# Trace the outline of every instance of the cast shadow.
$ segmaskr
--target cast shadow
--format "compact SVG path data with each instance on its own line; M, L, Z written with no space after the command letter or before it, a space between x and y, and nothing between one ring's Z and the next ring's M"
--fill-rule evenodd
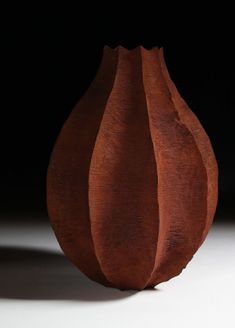
M47 251L34 249L9 247L0 247L0 298L34 300L60 300L95 301L112 301L128 297L136 293L133 291L121 291L116 289L103 287L103 286L91 281L69 262L63 254L55 253Z

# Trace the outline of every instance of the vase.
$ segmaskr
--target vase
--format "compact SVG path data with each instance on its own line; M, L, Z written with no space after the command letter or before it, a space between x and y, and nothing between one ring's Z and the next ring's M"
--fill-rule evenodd
M75 107L62 128L53 150L48 168L47 189L48 211L55 234L63 251L72 262L91 279L104 285L121 289L129 289L140 290L153 287L181 273L205 239L211 225L216 208L218 171L216 161L210 141L199 121L179 94L168 73L162 49L154 48L150 50L140 47L130 50L120 47L113 49L105 46L101 65L94 80L85 94Z

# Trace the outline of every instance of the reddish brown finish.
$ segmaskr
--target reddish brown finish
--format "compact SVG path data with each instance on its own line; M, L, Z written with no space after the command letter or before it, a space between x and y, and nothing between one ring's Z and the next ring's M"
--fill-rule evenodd
M191 259L205 238L212 222L217 202L217 166L214 154L208 137L197 119L180 96L169 76L163 57L162 49L145 50L142 46L130 51L121 47L114 49L106 47L98 74L85 95L75 108L62 129L52 154L48 171L48 209L54 231L63 250L73 263L90 278L105 285L125 289L141 289L154 286L179 274Z

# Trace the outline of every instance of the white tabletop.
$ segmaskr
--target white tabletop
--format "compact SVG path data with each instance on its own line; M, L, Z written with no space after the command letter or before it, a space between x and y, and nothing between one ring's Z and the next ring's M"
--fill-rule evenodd
M235 224L214 224L205 242L181 275L165 283L160 284L155 290L148 290L140 292L124 292L99 285L89 280L72 265L62 254L52 231L48 223L37 223L37 221L21 221L17 224L8 219L0 221L0 328L39 328L56 327L83 328L90 327L101 328L158 327L185 328L214 327L235 328Z

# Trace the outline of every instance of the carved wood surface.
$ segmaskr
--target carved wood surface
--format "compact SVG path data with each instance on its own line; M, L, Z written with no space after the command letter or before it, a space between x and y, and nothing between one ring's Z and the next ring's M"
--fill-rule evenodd
M204 240L212 223L217 201L217 165L210 141L198 120L181 97L170 78L164 61L162 49L145 50L142 46L130 51L120 46L113 50L105 46L102 62L96 77L86 93L76 106L65 123L58 138L52 154L48 170L48 209L54 231L63 250L70 260L90 278L105 285L125 289L141 289L154 286L179 274L191 259Z

